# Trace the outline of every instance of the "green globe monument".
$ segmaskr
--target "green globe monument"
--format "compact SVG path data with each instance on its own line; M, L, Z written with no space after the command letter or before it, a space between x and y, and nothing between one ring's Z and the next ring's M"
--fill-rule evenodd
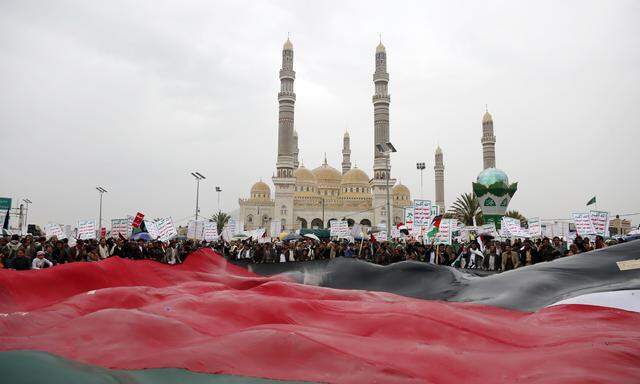
M478 176L476 182L472 184L474 194L478 201L483 215L483 221L485 224L493 222L496 226L496 228L500 228L501 219L505 214L511 199L514 195L517 189L517 182L510 184L506 173L499 169L491 167L483 170Z

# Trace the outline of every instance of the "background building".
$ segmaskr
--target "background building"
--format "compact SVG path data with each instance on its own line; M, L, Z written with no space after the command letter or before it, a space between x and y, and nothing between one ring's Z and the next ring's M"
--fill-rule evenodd
M270 186L261 180L251 187L249 199L239 199L240 211L239 217L247 231L261 227L269 229L271 221L275 220L281 230L289 231L304 228L328 228L330 220L347 220L351 226L356 223L366 226L386 225L387 179L388 174L391 203L391 220L395 223L403 221L403 208L412 204L410 189L390 177L391 165L388 156L374 149L373 179L362 169L351 166L350 136L346 131L342 138L342 155L341 172L327 163L326 154L323 164L313 169L308 169L302 164L298 164L298 134L294 127L294 115L296 96L294 89L295 72L293 68L293 46L288 38L282 50L282 67L280 71L281 88L278 94L279 108L278 140L276 174L272 179L275 191L272 199ZM388 92L389 75L387 71L385 46L380 42L375 51L374 92L372 99L374 110L374 144L389 142L389 114L390 96Z

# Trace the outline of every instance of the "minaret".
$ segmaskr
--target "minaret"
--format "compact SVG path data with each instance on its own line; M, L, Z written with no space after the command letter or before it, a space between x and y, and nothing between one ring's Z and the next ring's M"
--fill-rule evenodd
M435 203L439 208L440 214L445 214L444 191L444 175L443 154L441 148L438 146L435 152L434 175L435 173Z
M292 230L294 225L293 216L293 197L295 182L293 172L297 159L294 138L294 108L296 97L294 90L295 73L293 69L293 46L288 37L282 49L282 67L279 73L281 84L280 92L278 94L279 109L278 132L277 174L272 178L275 188L275 206L273 219L280 223L281 230Z
M298 135L297 130L294 129L293 136L293 143L294 147L293 158L293 164L294 168L298 168L299 164L299 152L298 139Z
M483 169L491 168L495 168L495 146L496 138L494 135L493 124L493 120L491 115L486 109L482 122L483 132L481 140L482 145L483 149Z
M380 42L376 49L375 58L375 71L373 75L373 79L375 86L375 92L372 98L374 109L374 179L386 179L386 172L390 172L390 164L387 163L387 155L379 152L376 147L377 144L383 144L389 142L389 112L390 96L388 93L388 87L389 75L387 72L386 50L383 44Z
M281 88L278 94L279 108L278 154L276 167L277 167L277 177L291 177L294 166L294 108L296 97L293 86L294 86L295 74L293 70L293 46L288 38L283 47L282 56L282 66L280 73Z
M351 168L351 162L350 157L351 153L350 146L350 137L348 131L345 131L343 138L343 146L342 153L343 157L342 166L342 173L344 174L350 170Z
M374 208L374 221L373 225L379 225L391 218L392 221L397 215L392 212L387 212L387 196L396 181L390 178L390 165L387 155L378 151L376 145L389 142L389 112L390 96L388 93L388 87L389 75L387 72L387 61L386 50L381 41L376 48L375 57L375 70L373 76L375 91L372 99L374 110L374 167L373 178L370 183L373 200L372 201ZM389 174L389 179L388 183L389 191L387 189L387 177ZM392 205L391 211L395 210Z

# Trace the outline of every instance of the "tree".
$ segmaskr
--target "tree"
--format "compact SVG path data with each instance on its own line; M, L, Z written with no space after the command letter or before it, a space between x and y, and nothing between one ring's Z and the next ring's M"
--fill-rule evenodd
M448 213L454 218L465 225L474 225L474 216L476 220L476 224L482 224L482 214L479 203L473 193L462 193L456 200L451 207Z
M211 221L216 222L218 234L221 234L224 227L227 223L231 217L231 216L221 211L219 211L211 216Z
M527 218L518 211L516 210L510 210L505 213L506 218L507 217L514 218L519 220L522 227L527 227Z

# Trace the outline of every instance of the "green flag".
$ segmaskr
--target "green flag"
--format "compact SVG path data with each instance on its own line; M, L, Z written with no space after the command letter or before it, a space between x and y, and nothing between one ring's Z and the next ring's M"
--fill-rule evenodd
M586 205L588 206L592 204L595 204L596 202L596 198L595 196L593 197L588 201Z

